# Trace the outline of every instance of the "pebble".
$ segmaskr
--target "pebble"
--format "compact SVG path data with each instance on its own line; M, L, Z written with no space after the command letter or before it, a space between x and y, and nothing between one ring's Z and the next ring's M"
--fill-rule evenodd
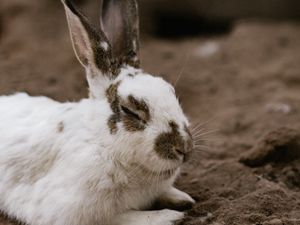
M212 42L208 42L199 47L195 49L195 55L198 56L205 58L209 57L215 54L219 51L220 48L218 43L214 42L210 41Z
M269 221L263 223L263 225L284 225L284 223L279 219L273 219Z
M287 104L283 103L268 103L265 107L265 108L267 112L271 112L287 114L291 112L291 106Z

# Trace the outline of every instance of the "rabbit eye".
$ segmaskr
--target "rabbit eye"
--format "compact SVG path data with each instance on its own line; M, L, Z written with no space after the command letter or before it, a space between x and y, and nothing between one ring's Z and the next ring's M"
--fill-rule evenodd
M134 118L138 120L141 120L140 116L132 111L126 107L125 106L121 106L122 111L127 115Z

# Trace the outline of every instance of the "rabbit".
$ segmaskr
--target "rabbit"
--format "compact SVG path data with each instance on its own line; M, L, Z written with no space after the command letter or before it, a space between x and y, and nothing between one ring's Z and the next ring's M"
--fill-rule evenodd
M173 86L161 78L146 73L140 68L139 53L139 32L138 9L136 0L104 0L101 9L100 29L96 29L82 13L68 0L62 0L66 14L74 51L79 61L85 69L90 93L89 97L76 102L61 103L44 96L32 97L25 93L18 93L0 98L0 210L5 214L29 225L170 225L184 217L184 213L179 211L192 206L195 202L189 195L173 187L174 182L179 173L181 165L187 161L194 148L193 138L188 128L189 122L177 100ZM161 209L150 209L154 205L159 205Z

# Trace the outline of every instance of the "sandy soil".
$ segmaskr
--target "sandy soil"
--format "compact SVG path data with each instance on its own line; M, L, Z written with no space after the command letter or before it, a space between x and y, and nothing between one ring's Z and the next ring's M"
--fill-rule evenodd
M142 60L145 70L154 74L161 75L174 84L180 75L176 88L184 108L194 124L203 122L205 145L201 151L196 151L193 158L184 168L176 184L181 189L188 192L197 200L197 204L187 212L187 217L177 224L190 225L194 224L229 225L300 225L300 78L300 23L265 23L252 21L237 23L231 32L222 36L196 37L177 40L166 40L149 37L144 38L142 44ZM1 0L0 13L0 94L7 94L19 91L26 91L34 95L46 95L61 101L76 100L86 96L86 82L81 68L73 55L63 11L59 3L44 1L40 3L33 1ZM3 215L0 219L0 225L17 224L6 220Z

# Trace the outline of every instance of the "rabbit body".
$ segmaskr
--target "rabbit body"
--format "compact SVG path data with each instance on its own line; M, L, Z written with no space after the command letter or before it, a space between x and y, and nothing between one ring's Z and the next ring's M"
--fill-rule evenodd
M0 133L0 210L29 224L40 225L64 225L107 224L111 217L128 209L140 209L145 207L172 183L172 179L159 183L159 187L155 184L149 186L139 177L140 182L128 183L128 178L117 162L114 150L115 142L106 126L106 118L110 115L111 110L105 101L86 99L82 100L78 103L60 103L45 97L31 97L23 93L0 97L0 123L3 128Z
M193 204L194 200L187 194L178 190L172 186L181 166L193 148L193 140L188 128L189 124L176 97L174 88L161 78L144 73L139 67L138 50L138 13L136 0L126 0L122 1L104 0L100 29L95 29L83 14L79 12L69 0L62 0L65 9L72 41L76 56L85 69L91 97L77 102L61 103L46 97L31 97L24 93L0 97L0 211L30 225L171 225L177 220L183 217L183 213L173 210L143 211L155 203L177 209Z

